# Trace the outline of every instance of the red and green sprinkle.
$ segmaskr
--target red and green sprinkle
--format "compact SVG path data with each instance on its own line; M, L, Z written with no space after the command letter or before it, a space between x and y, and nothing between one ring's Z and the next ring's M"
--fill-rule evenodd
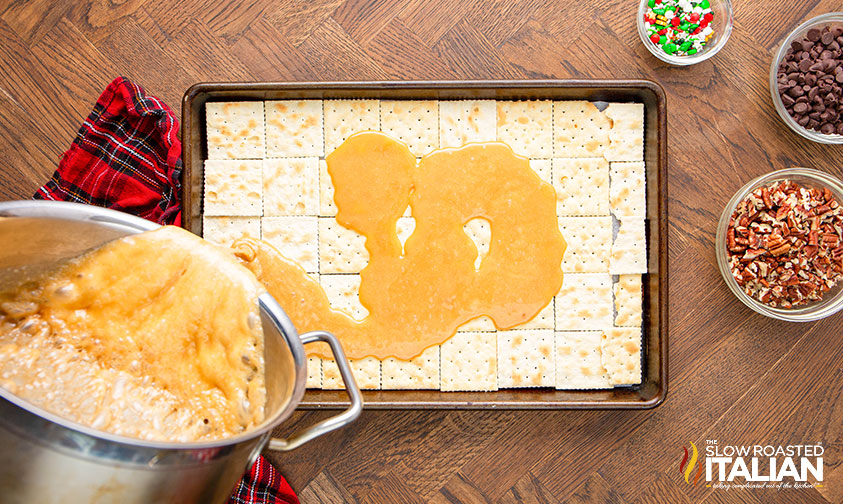
M696 54L702 50L714 35L714 30L710 25L714 17L708 0L695 1L687 0L648 0L648 8L644 15L644 23L651 42L658 46L667 54L677 56L688 56Z

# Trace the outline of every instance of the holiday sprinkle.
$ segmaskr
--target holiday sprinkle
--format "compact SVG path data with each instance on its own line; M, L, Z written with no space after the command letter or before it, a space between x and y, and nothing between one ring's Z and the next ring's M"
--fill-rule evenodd
M688 56L696 54L702 50L714 35L714 31L710 24L714 17L708 0L696 2L688 0L648 0L648 8L644 15L644 22L650 40L668 54L678 56Z

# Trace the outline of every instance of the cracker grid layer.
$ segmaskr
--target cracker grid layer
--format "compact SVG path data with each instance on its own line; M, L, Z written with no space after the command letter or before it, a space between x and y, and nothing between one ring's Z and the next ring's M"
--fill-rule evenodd
M441 345L441 391L488 391L497 390L497 364L496 333L490 332L459 332Z
M205 236L228 245L242 232L253 236L263 233L321 282L333 306L361 320L369 313L359 302L359 275L334 273L358 273L369 261L363 237L337 224L332 185L323 157L340 145L348 136L359 131L380 130L409 144L411 151L418 157L439 146L456 146L473 141L504 141L518 154L530 157L530 166L541 178L569 197L560 201L559 226L568 244L562 267L566 273L563 291L588 290L584 297L562 291L535 317L510 331L497 331L489 317L480 317L463 325L448 344L432 348L412 361L363 359L352 362L366 388L440 388L455 390L495 390L501 377L512 376L501 359L508 352L502 335L509 333L545 333L555 329L551 359L554 372L550 385L568 384L561 388L607 388L608 373L560 379L559 362L566 362L560 351L560 338L574 345L597 347L597 359L606 358L599 349L600 331L614 325L636 330L640 349L641 303L641 273L647 270L643 216L646 212L643 154L643 105L611 103L604 112L585 101L521 101L463 100L445 101L395 100L293 100L207 105L209 157L258 159L277 157L300 163L299 173L273 173L269 168L257 171L258 189L251 191L256 177L229 174L206 183ZM335 362L309 358L308 387L317 387L338 388L341 384ZM470 225L464 229L483 254L490 241L489 226L474 228ZM402 246L416 225L408 210L395 227ZM468 360L468 371L458 369L464 362L454 359L454 349L466 349L466 341L479 348ZM493 385L475 376L473 385L468 385L472 368L494 366ZM559 313L571 309L571 299L593 298L579 318ZM617 339L609 335L605 344L622 368L626 364ZM235 111L227 117L245 128L229 128L213 110ZM606 286L609 272L621 275L607 295ZM313 221L316 225L316 247L303 245L304 236L313 237ZM616 239L612 240L612 213L621 222ZM592 289L582 285L590 276L595 285ZM246 195L242 198L225 196L229 192ZM607 193L605 198L594 198L594 192ZM223 197L213 201L222 185ZM608 170L601 156L612 162ZM322 275L315 272L322 261ZM284 179L286 186L272 183ZM613 379L621 384L617 371Z
M612 326L613 319L612 277L608 274L565 274L561 289L554 299L555 307L555 329L560 330L570 331L575 330L598 330Z
M434 100L385 100L380 102L381 126L382 131L400 140L409 146L410 151L417 157L422 156L437 148L439 144L438 131L438 102Z
M631 385L641 383L641 350L642 334L640 328L612 328L604 331L602 335L601 352L601 361L609 376L609 383L613 385Z
M402 256L404 252L404 246L407 239L411 236L415 229L416 223L414 217L400 217L396 222L396 234L398 239L402 246Z
M553 352L554 346L554 335L552 330L512 330L497 332L498 388L551 387L555 385L555 365Z
M607 371L603 366L601 346L602 338L602 331L580 331L576 332L563 331L555 333L556 359L556 381L555 385L557 389L577 390L584 389L605 389L612 388Z
M335 274L333 275L319 275L319 281L327 296L332 308L337 310L341 310L356 320L361 320L368 316L368 311L359 301L360 274Z
M589 101L553 101L553 141L554 157L601 157L610 145L609 135L611 127L610 120Z
M300 265L309 273L318 273L318 226L316 217L294 216L285 216L283 217L265 217L261 219L262 239L274 247L286 258Z
M479 100L473 101L459 100L457 101L439 101L439 133L440 147L459 147L471 142L496 141L496 105L494 100Z
M307 372L306 388L322 388L322 359L318 357L312 356L307 359Z
M611 119L612 125L609 135L610 145L604 154L605 158L610 161L643 161L644 119L644 106L640 103L610 103L604 111L605 115Z
M580 273L603 272L609 272L609 262L612 239L612 222L611 217L559 217L558 221L561 233L567 244L567 248L563 257L562 268L564 272Z
M427 349L420 355L408 361L394 358L388 358L382 361L382 389L387 390L437 390L440 386L440 346L436 345Z
M261 235L261 228L260 219L256 217L221 217L203 216L203 238L221 245L228 247L236 240L244 236L259 238Z
M325 155L329 154L342 144L351 134L363 131L372 130L376 131L380 129L379 100L324 100L324 123Z
M368 264L369 254L365 247L365 237L356 232L341 225L333 218L324 218L319 218L318 228L319 232L319 255L320 273L326 274L339 273L358 273Z
M263 161L263 188L264 194L263 215L268 216L307 215L316 216L319 212L318 158L314 157L306 158L291 158L267 159Z
M325 154L323 142L323 123L322 104L321 100L285 100L283 101L267 101L265 105L266 131L266 156L270 158L279 157L319 157Z
M476 270L480 269L483 259L488 255L491 242L491 225L489 221L483 218L472 218L462 227L465 233L474 244L477 250L477 256L474 265Z
M363 359L349 359L349 363L351 368L352 373L359 388L369 390L373 390L380 389L381 371L381 361L372 357L368 357ZM345 388L342 379L338 366L335 360L331 359L322 359L322 388L326 390L340 390Z
M647 273L646 239L645 220L640 218L628 218L620 221L618 233L612 245L610 264L610 273L615 274Z
M552 161L549 159L530 159L529 164L530 168L537 173L542 180L547 183L553 185L552 170Z
M609 163L602 158L554 158L552 162L552 182L557 194L557 216L609 216Z
M265 140L264 123L264 102L254 101L252 102L208 102L205 106L208 155L209 159L260 159L264 157L264 144Z
M552 106L550 101L544 100L536 101L497 101L497 139L508 144L516 154L533 159L552 158Z
M206 160L204 166L204 204L203 211L205 216L260 216L262 212L262 179L261 168L262 160Z
M513 328L514 329L554 329L555 325L554 310L554 301L552 298L549 303L535 316L531 319Z
M488 332L493 332L497 330L491 318L487 316L479 316L465 323L457 328L457 332L473 332L477 331Z
M611 213L619 219L630 217L638 217L642 218L646 216L645 175L645 166L643 162L612 162L610 170L610 202Z
M327 169L327 162L324 160L319 160L319 216L335 216L337 211L334 200L334 187L329 173Z
M615 321L615 326L623 326L640 327L642 323L642 279L641 275L619 275L618 282L614 285Z

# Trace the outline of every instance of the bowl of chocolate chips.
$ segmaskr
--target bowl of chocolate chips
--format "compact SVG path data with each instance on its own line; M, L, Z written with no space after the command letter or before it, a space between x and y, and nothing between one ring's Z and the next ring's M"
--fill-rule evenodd
M804 137L817 142L829 144L843 144L843 13L828 13L811 19L800 25L787 36L779 49L771 67L770 81L772 98L778 114L791 129Z

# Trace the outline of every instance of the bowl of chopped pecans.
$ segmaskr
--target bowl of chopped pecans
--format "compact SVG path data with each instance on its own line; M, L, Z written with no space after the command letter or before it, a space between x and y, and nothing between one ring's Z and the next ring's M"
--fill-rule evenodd
M716 255L719 268L726 284L741 301L756 312L781 320L805 322L821 319L838 312L843 306L843 182L829 173L807 168L789 168L772 172L752 180L737 192L725 207L718 224L716 239Z

